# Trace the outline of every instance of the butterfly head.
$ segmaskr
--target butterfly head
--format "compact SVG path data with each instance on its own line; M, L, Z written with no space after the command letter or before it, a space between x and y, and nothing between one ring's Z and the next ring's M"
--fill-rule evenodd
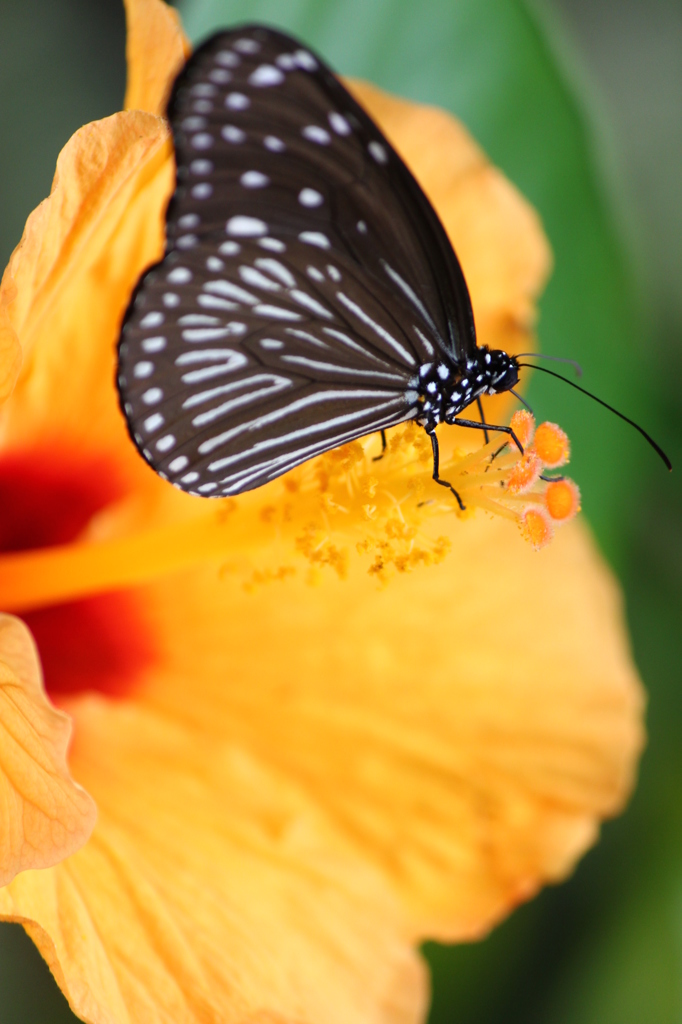
M420 370L420 389L424 397L419 422L423 422L428 431L435 423L444 421L451 424L468 406L481 396L508 391L518 383L519 367L516 358L500 350L492 350L482 346L477 348L475 354L469 358L463 366L452 366L450 375L446 376L443 366L430 364Z
M519 379L519 367L516 358L501 350L489 350L484 347L480 349L481 356L478 361L478 373L482 373L487 380L487 390L491 395L507 391L516 386Z

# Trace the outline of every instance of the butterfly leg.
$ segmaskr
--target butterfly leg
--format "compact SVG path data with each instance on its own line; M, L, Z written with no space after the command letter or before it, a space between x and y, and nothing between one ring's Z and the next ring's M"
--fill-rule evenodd
M381 429L380 433L381 435L382 446L381 453L377 456L373 457L372 461L377 461L381 460L384 456L387 448L387 442L385 429Z
M479 395L476 400L481 422L483 424L485 444L489 443L489 436L486 427L487 426L481 399Z
M483 423L457 417L449 422L453 425L457 425L487 431L492 431L503 432L509 435L516 445L521 454L525 452L512 427L507 426Z
M449 489L455 497L461 510L465 512L465 507L460 496L453 486L447 481L440 478L439 471L439 449L437 437L434 431L428 433L432 444L433 460L433 471L432 478L436 483Z

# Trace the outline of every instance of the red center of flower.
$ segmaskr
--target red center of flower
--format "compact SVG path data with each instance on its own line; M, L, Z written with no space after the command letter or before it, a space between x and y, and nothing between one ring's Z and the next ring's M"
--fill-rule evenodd
M131 690L143 669L153 660L154 653L149 630L145 626L139 594L132 591L118 591L54 605L19 614L31 630L39 650L47 689L53 698L86 690L94 690L114 696L124 696ZM61 451L44 450L0 455L0 552L13 552L69 543L77 539L97 512L125 494L125 485L109 461L68 462Z

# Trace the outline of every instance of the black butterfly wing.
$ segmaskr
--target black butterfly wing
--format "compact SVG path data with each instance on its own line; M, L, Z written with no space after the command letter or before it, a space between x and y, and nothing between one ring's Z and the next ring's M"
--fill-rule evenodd
M190 492L215 495L232 494L256 487L321 452L411 417L416 409L417 334L411 340L394 316L396 306L386 288L368 292L357 263L331 249L320 262L319 246L280 231L278 240L267 236L199 242L183 253L173 253L146 275L134 301L120 344L119 385L138 448L157 471ZM284 251L272 251L276 241Z
M178 185L167 214L168 255L142 279L126 317L120 349L119 390L132 435L148 461L184 489L215 495L254 488L322 450L416 415L416 369L443 349L459 360L475 348L471 308L463 276L442 226L414 179L370 119L322 62L290 37L261 27L249 27L215 36L192 57L176 82L169 108L176 149Z

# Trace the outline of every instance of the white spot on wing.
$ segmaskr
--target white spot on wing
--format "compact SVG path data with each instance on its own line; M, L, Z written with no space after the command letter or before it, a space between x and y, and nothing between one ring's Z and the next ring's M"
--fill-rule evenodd
M315 246L326 249L331 248L331 244L327 236L320 232L306 231L299 234L299 240L307 244L315 245Z
M204 159L194 159L190 165L190 172L196 175L204 175L212 173L214 166L211 160Z
M327 130L317 125L311 125L303 127L301 134L308 140L320 145L328 145L331 141L331 136Z
M241 38L233 44L234 49L244 54L254 54L259 52L261 48L260 44L255 40L248 38Z
M148 434L157 430L165 423L163 415L159 413L154 413L145 420L143 424L144 429Z
M191 195L193 198L202 200L210 197L213 192L213 186L207 182L202 182L192 187L191 191Z
M237 243L233 241L226 241L221 244L218 250L221 254L230 256L239 254L241 251L241 246Z
M141 346L144 352L151 354L159 352L165 349L167 342L167 338L160 336L144 339Z
M302 69L311 72L317 69L318 64L314 57L307 50L299 49L292 55L297 66Z
M282 53L277 56L275 60L277 65L286 71L293 71L296 67L296 62L293 55L288 53Z
M259 343L262 348L266 350L279 350L284 348L284 343L279 340L267 338L262 338Z
M139 325L142 328L159 327L164 321L164 313L157 311L151 311L142 318Z
M176 443L176 439L174 435L170 434L161 438L156 442L155 447L159 452L165 452L170 450Z
M272 135L269 135L264 138L263 143L267 149L273 152L283 152L286 148L285 143L277 137Z
M195 132L207 127L207 121L205 117L193 115L183 119L180 126L185 130L191 132Z
M250 170L243 173L240 178L240 182L244 188L262 188L267 186L270 182L269 177L261 172L256 170Z
M236 144L242 144L246 139L246 133L241 129L233 125L224 125L221 129L221 135L225 141Z
M377 163L384 164L388 163L388 153L384 145L373 139L368 145L368 149L371 155Z
M171 462L168 466L168 471L175 473L181 471L186 468L189 463L189 459L185 456L180 456L171 461Z
M268 237L260 238L257 244L264 249L280 253L286 251L286 245L280 240Z
M333 130L339 135L346 136L350 134L352 130L350 125L344 116L335 111L328 114L328 118L329 122Z
M194 228L198 226L200 222L200 218L198 214L194 213L190 213L182 216L178 219L178 225L181 229L185 230Z
M268 230L267 224L258 218L242 215L236 215L229 219L226 225L226 232L231 235L239 237L255 237L266 234Z
M210 133L204 132L200 132L191 137L191 145L194 149L201 150L205 150L211 148L214 143L214 138Z
M242 93L238 92L232 92L227 94L225 101L225 105L228 109L241 111L247 109L250 105L250 101L248 97Z
M197 83L190 88L190 95L198 97L212 97L216 95L217 90L214 86L207 83Z
M233 68L240 64L240 59L234 52L227 50L217 51L214 57L214 61L220 65Z
M186 284L192 280L192 273L188 268L182 267L176 267L168 273L166 280L172 284Z
M136 363L133 369L133 374L136 379L144 379L152 375L154 371L154 364L149 361L141 361Z
M156 404L163 399L163 390L157 387L149 389L143 393L141 397L143 402L147 405L151 405Z
M210 71L208 75L209 79L213 82L222 85L229 83L233 78L231 71L223 68L215 68Z
M262 64L250 75L248 80L250 84L256 87L268 87L281 84L284 80L285 76L278 68L272 65Z
M299 192L298 201L304 206L311 208L320 206L324 200L322 195L314 189L305 187Z

